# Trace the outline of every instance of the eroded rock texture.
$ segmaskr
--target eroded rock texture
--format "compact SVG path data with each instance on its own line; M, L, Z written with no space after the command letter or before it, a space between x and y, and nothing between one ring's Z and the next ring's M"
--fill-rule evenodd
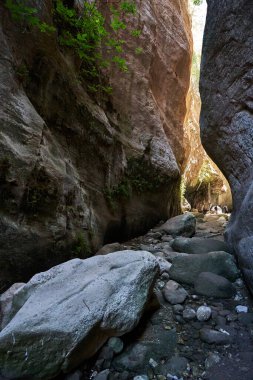
M0 374L10 379L51 379L61 372L67 372L80 364L83 360L91 357L106 341L111 336L121 336L132 330L138 323L151 293L155 278L158 273L158 265L155 258L147 251L128 251L115 252L105 256L98 256L86 260L74 259L52 268L48 271L36 275L14 295L11 310L6 310L6 318L11 322L0 332ZM12 346L11 352L5 349Z
M252 164L253 156L253 89L252 85L253 79L253 50L252 29L253 9L251 0L224 0L220 1L208 0L208 6L207 23L205 32L202 65L201 82L202 109L201 120L201 133L204 146L208 153L221 169L229 181L233 195L233 215L227 233L227 240L234 248L238 255L239 261L249 285L253 291L253 184L253 168Z
M144 231L160 220L178 212L180 202L178 189L182 164L185 158L183 143L183 125L186 109L186 96L189 84L191 49L191 34L186 0L154 1L137 1L138 15L134 21L142 33L138 45L132 40L127 41L130 65L128 73L122 74L114 68L109 75L109 81L113 87L113 95L106 98L92 99L85 90L85 83L80 81L78 60L58 47L56 35L41 34L36 30L25 31L13 22L1 2L0 9L1 20L0 41L1 48L0 113L1 124L0 137L0 241L0 275L2 283L26 279L34 273L74 256L84 257L104 242L109 243L115 239L120 240ZM39 3L42 16L50 24L52 1ZM143 47L143 54L135 55L134 51L137 46Z

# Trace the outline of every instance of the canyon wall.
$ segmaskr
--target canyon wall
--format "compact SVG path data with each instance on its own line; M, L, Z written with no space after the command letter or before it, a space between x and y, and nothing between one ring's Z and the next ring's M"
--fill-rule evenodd
M252 31L253 8L251 0L208 0L208 7L207 20L205 32L201 72L201 95L202 101L201 124L201 135L203 144L207 152L223 172L230 183L233 197L233 212L229 227L226 234L226 238L237 254L241 268L250 287L253 292L253 176L253 88L253 48Z
M79 62L75 57L58 46L56 34L41 33L35 28L24 28L14 21L1 2L0 9L1 80L0 85L0 267L1 288L10 282L25 280L35 273L72 257L87 257L105 242L126 239L133 235L142 233L159 221L179 212L180 205L179 186L181 173L186 153L183 143L184 137L183 123L186 111L186 97L189 85L192 46L190 21L188 15L187 0L151 0L145 1L138 0L137 4L138 14L134 21L142 33L137 44L144 49L142 54L133 54L137 43L129 37L126 44L129 64L128 73L122 73L114 67L108 74L113 93L102 99L88 94L79 78ZM41 17L48 23L52 22L52 1L43 2L33 1L38 7Z

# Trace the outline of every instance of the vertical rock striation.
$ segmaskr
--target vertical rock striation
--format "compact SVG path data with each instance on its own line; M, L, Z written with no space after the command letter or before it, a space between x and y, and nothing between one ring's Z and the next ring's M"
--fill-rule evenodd
M207 22L205 31L201 75L201 93L202 101L201 124L201 135L203 144L207 152L223 172L230 183L233 196L233 214L227 233L227 240L234 247L245 276L252 291L253 291L253 171L253 85L253 46L252 31L253 8L251 0L208 0L208 7Z
M107 75L113 89L113 94L105 99L89 96L79 76L79 61L58 46L56 35L41 34L37 29L22 30L18 24L12 21L2 2L0 6L0 42L1 46L0 115L0 276L2 283L26 279L33 274L72 257L84 257L104 242L126 239L132 235L143 232L161 219L178 212L180 203L179 194L180 173L185 157L183 142L183 125L186 109L186 97L189 85L191 52L191 31L186 0L137 1L138 15L135 21L136 27L142 31L139 46L143 48L143 53L138 55L134 53L136 45L133 39L128 39L126 45L129 58L129 71L125 75L115 70ZM37 1L43 19L51 23L52 2L48 0L42 3Z

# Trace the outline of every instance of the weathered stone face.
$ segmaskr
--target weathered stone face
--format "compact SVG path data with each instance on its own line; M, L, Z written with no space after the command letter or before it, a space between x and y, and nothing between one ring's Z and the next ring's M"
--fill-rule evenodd
M127 238L132 235L142 233L160 220L177 213L180 207L179 186L181 166L184 160L183 129L190 72L191 44L191 33L186 1L144 1L137 1L138 15L136 20L142 33L139 42L128 39L126 45L129 61L129 73L123 74L115 69L108 73L113 89L113 94L105 100L94 100L87 94L83 85L77 80L79 64L71 55L59 49L55 35L48 36L32 29L27 33L21 33L17 23L13 23L3 5L0 6L1 23L0 40L1 49L0 112L0 213L0 276L3 283L29 278L32 274L72 257L84 257L104 243ZM46 20L50 21L52 4L49 0L43 3L42 11ZM137 46L143 47L144 53L136 56L134 51Z
M234 248L238 255L239 261L250 286L253 292L253 254L252 250L253 230L253 219L252 215L253 199L253 186L252 182L253 174L252 166L253 156L253 102L253 88L252 84L253 70L252 20L253 14L252 2L248 0L239 0L221 1L209 0L207 19L204 41L201 75L201 93L202 101L201 124L201 135L203 144L208 153L227 177L231 187L233 196L233 215L227 233L227 240Z
M148 252L127 250L110 254L106 256L97 256L86 260L74 259L52 268L48 271L36 275L25 285L14 294L11 309L5 310L5 319L10 321L0 334L0 374L10 379L24 378L45 380L55 377L58 373L68 371L77 366L85 359L90 358L105 342L111 336L120 336L132 330L140 320L144 308L150 296L155 278L158 273L158 265L155 258Z

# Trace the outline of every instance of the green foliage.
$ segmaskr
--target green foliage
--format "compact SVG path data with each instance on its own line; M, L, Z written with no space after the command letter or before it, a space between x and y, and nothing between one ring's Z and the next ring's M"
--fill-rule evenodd
M211 182L214 174L215 174L215 172L211 165L209 160L205 160L202 165L200 171L198 175L198 181L201 186L202 183L207 184Z
M120 201L124 199L130 198L133 192L140 194L148 192L155 192L161 188L168 186L170 180L167 176L160 173L146 160L143 158L135 159L137 158L132 158L128 160L127 169L124 176L122 180L118 185L111 188L107 188L104 193L110 207L115 210L116 206L116 202Z
M28 6L26 0L18 0L20 1L12 0L6 0L5 3L6 8L9 9L10 12L14 20L23 24L26 26L33 27L31 26L37 27L40 31L44 33L45 32L51 33L51 32L55 31L55 28L40 20L40 19L37 15L38 11L36 8Z
M115 64L122 72L127 72L128 68L124 50L125 40L121 38L122 32L127 33L137 38L141 35L141 31L136 29L132 30L128 30L128 19L136 14L136 6L133 0L120 2L117 6L108 6L110 11L110 17L109 28L106 24L105 18L97 7L96 2L92 2L84 0L82 11L78 12L75 8L67 6L62 0L53 0L54 7L53 16L54 26L51 26L42 21L38 15L38 9L29 6L29 0L6 0L5 5L9 10L13 19L29 27L33 26L38 27L41 32L53 32L57 30L58 41L61 46L75 53L81 59L80 78L88 82L88 89L92 92L102 92L111 93L112 90L110 86L106 86L101 78L103 70ZM136 48L136 54L142 54L141 48Z
M203 2L203 0L192 0L194 5L198 6L202 4Z
M76 235L72 250L72 255L73 257L86 258L90 257L92 252L91 251L90 247L86 240L84 235L82 232L78 232Z

